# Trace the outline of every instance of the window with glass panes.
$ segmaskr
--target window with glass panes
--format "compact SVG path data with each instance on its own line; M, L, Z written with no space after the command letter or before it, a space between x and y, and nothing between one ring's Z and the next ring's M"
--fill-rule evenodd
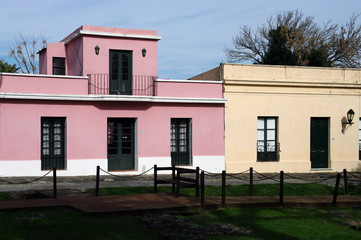
M53 75L65 75L65 58L57 57L53 57Z
M191 165L191 136L190 119L178 118L172 118L171 121L171 160L172 165Z
M61 117L42 117L41 120L41 170L49 170L55 167L58 169L65 169L65 118Z
M277 117L258 117L257 124L257 161L277 161L278 159L278 154L277 131Z

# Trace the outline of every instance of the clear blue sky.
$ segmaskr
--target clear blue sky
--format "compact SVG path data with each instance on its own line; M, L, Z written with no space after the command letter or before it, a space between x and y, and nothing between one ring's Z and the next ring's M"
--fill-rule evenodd
M330 20L335 23L344 23L355 12L361 12L361 0L355 0L250 0L183 0L179 1L165 0L65 0L58 1L46 0L0 0L0 59L14 63L8 56L8 47L20 33L24 35L41 34L47 37L48 43L58 42L81 25L157 30L162 39L158 43L158 76L164 78L185 79L218 66L222 62L227 62L223 48L232 46L232 38L238 33L240 25L248 25L254 28L264 23L268 17L281 11L294 10L298 9L303 11L306 16L314 16L317 23L324 23ZM357 21L361 24L361 18Z

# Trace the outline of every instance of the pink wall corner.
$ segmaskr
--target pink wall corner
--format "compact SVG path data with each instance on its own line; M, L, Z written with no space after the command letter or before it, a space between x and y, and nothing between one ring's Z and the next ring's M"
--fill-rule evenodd
M71 76L85 76L83 67L84 65L83 46L83 42L82 38L77 38L66 45L66 55L67 57L66 62L67 74Z
M47 74L47 49L45 48L39 52L39 74Z
M133 75L138 75L157 76L157 40L151 40L135 39L121 38L96 37L83 36L84 52L84 70L83 75L90 74L95 74L99 73L104 74L109 74L109 54L110 50L125 50L133 52ZM96 55L94 50L95 46L99 46L100 50L99 55ZM144 47L147 51L146 57L142 57L141 51Z

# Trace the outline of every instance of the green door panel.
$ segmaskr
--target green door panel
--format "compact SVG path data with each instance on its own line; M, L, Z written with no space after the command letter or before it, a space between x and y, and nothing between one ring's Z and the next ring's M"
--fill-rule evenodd
M122 51L110 50L110 57L109 61L110 65L109 73L109 94L128 95L132 95L132 51Z
M328 154L329 150L328 148L329 142L328 129L329 119L327 118L311 118L311 148L310 150L311 168L328 168Z
M134 135L134 131L135 119L109 118L108 121L108 133L107 137L108 143L108 170L112 171L119 170L134 170Z
M190 119L172 118L171 121L171 165L191 165L191 138Z

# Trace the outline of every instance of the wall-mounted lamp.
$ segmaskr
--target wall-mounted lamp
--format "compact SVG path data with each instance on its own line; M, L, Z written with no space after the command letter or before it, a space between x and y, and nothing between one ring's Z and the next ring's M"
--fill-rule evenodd
M97 46L95 46L94 50L95 48L95 54L98 55L99 55L100 48L97 44Z
M353 110L352 109L349 109L348 113L347 111L347 121L349 121L345 124L354 124L352 122L355 114Z
M144 48L140 51L142 52L142 56L145 57L147 52L148 51Z

